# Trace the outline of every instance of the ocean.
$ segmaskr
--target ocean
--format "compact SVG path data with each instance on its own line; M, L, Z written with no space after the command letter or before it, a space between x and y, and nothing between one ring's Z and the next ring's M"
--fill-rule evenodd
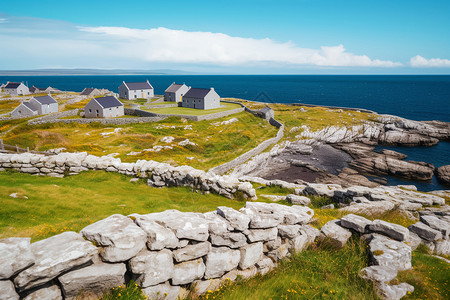
M51 86L63 90L80 92L87 87L105 88L117 92L122 81L143 81L148 79L155 89L155 94L163 94L165 89L173 82L184 83L190 86L208 88L213 86L221 97L233 97L264 102L299 103L360 108L371 110L384 114L391 114L414 120L436 120L450 122L450 75L147 75L111 75L109 76L0 76L0 84L9 81L20 81L39 87ZM450 142L441 142L436 146L429 148L412 148L396 147L395 150L408 155L408 160L431 162L437 167L450 164ZM434 180L426 183L415 183L421 190L446 189ZM409 183L395 178L388 178L388 184L405 184Z

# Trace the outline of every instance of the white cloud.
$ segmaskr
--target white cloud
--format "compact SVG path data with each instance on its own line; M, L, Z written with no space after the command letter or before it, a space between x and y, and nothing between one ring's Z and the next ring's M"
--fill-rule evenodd
M413 67L450 67L450 61L449 59L445 59L435 58L427 59L419 55L416 55L416 56L410 59L410 65Z
M193 32L163 28L141 29L135 29L120 27L77 27L81 32L88 33L99 45L104 44L105 48L109 53L113 52L114 56L126 58L132 57L149 62L168 62L225 65L255 64L259 65L284 64L321 66L330 67L394 67L401 66L401 63L376 59L372 59L365 55L356 55L346 51L343 45L333 46L324 46L319 49L300 48L291 42L281 43L267 38L259 39L235 37L220 33L202 32Z
M5 18L0 18L0 23L7 23L7 19Z

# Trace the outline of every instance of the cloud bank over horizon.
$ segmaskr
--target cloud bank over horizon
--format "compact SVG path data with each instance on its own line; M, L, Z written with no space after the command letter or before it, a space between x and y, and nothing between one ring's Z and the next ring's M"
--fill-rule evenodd
M405 62L400 62L370 57L364 54L356 54L346 49L343 44L314 48L300 47L291 41L282 42L267 38L258 39L204 31L188 31L159 27L147 29L107 26L83 26L59 20L9 16L0 14L0 52L2 56L0 60L0 69L61 68L100 68L113 69L124 68L128 69L173 68L231 70L259 70L265 72L275 70L285 70L290 73L299 70L323 70L332 72L334 70L364 70L368 73L372 70L427 69L450 68L450 60L438 58L427 59L418 55Z

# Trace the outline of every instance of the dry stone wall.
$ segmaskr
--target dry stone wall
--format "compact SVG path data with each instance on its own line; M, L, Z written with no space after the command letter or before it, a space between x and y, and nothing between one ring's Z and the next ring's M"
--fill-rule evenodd
M189 289L198 295L216 289L227 280L234 280L239 276L246 278L259 274L264 274L275 268L280 260L304 249L318 237L319 231L308 224L314 215L313 209L303 206L288 206L272 203L247 202L245 206L238 211L228 207L218 207L216 211L205 213L182 212L173 210L143 215L135 214L127 216L117 214L87 226L80 233L67 232L30 244L30 238L9 238L0 240L0 279L1 299L75 299L86 294L100 296L106 289L125 284L127 280L134 279L150 299L159 299L163 294L165 299L185 298Z

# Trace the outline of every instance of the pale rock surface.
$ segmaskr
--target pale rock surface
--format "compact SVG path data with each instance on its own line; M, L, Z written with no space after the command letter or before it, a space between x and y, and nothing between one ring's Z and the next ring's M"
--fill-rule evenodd
M253 266L249 268L244 270L239 270L237 271L237 275L241 277L242 280L245 280L253 277L257 275L258 271L257 267L255 266Z
M62 273L74 268L79 267L92 262L94 256L98 254L98 249L90 242L83 239L82 236L74 232L65 232L54 236L31 244L31 250L35 258L35 264L18 274L14 280L14 282L19 291L23 291L43 284L57 277Z
M393 202L389 201L373 201L369 203L359 203L341 208L338 210L356 214L358 213L362 214L371 215L379 215L385 213L394 209L395 208L395 204Z
M186 247L178 249L173 251L173 256L176 262L181 262L195 259L206 255L209 251L212 245L208 242L202 242L195 244L191 245L187 245Z
M335 243L337 247L343 247L351 236L351 232L349 230L342 227L337 224L338 220L334 220L327 222L321 229L321 233L326 237L330 239L333 243Z
M101 296L105 290L125 284L125 280L124 276L127 269L125 264L122 263L118 264L113 264L99 263L87 267L72 271L61 276L58 279L61 285L64 295L66 299L76 299L80 292L89 292Z
M17 238L13 237L0 240L0 280L7 279L15 275L24 269L30 266L34 263L34 256L31 250L30 243L30 238Z
M173 231L161 225L154 221L149 219L145 216L137 215L132 215L129 217L135 217L135 222L147 235L147 247L151 250L161 250L165 248L169 248L172 249L177 247L179 243L178 239L175 235Z
M227 220L222 217L222 216L218 215L217 211L212 211L214 212L210 212L204 213L205 218L208 223L209 233L212 234L219 234L227 232L233 230L233 229Z
M150 299L155 299L174 300L178 300L179 298L180 293L182 293L180 286L172 286L167 282L165 283L149 287L143 289L143 294L147 296ZM185 298L181 298L179 299L183 299Z
M82 229L80 233L87 239L90 241L95 242L102 247L100 254L103 260L107 262L118 262L125 261L133 257L143 249L144 249L147 235L142 229L133 222L131 218L122 215L116 214L92 224Z
M0 280L0 300L19 300L20 298L18 294L17 294L12 281L8 280Z
M299 225L279 225L278 228L278 235L279 235L283 238L287 238L292 239L300 234L300 230L301 226Z
M23 300L44 300L42 299L49 300L63 300L62 294L60 288L56 285L52 285L50 286L41 288L27 295Z
M263 258L263 246L262 242L258 242L256 243L250 244L243 247L239 249L241 258L240 257L239 267L242 269L246 269L254 265Z
M246 232L248 240L252 243L254 242L275 240L277 238L278 230L275 226L274 228L264 229L251 229Z
M247 239L245 235L241 232L225 232L227 233L217 234L211 234L211 237L210 235L212 245L217 246L226 246L230 248L239 248L247 244Z
M401 283L397 285L380 284L375 287L375 289L377 293L382 299L391 300L396 300L400 299L405 296L408 292L412 293L414 292L414 288L413 286L406 283Z
M406 227L396 224L391 223L381 220L374 220L369 226L369 230L372 232L380 233L389 237L396 240L401 241L408 239L409 235L409 231Z
M308 243L309 240L307 234L303 233L303 234L297 236L291 240L289 241L290 247L290 251L294 253L298 253L305 249L307 246L311 244L312 243Z
M208 279L220 277L229 271L237 267L240 261L240 250L233 250L226 247L212 247L206 258L206 265L205 278Z
M243 231L247 229L250 222L250 217L240 212L228 207L221 206L217 208L217 213L228 221L233 228L238 231Z
M275 265L272 260L268 257L267 256L263 256L263 258L255 264L262 276L263 275L264 275L272 270L275 266Z
M402 242L397 241L393 240L381 235L377 234L373 234L373 238L369 244L372 262L376 265L385 266L389 267L394 268L399 271L411 269L412 268L411 261L411 247Z
M408 227L409 230L415 233L421 238L426 241L431 242L438 240L442 238L442 235L440 231L436 230L421 222L418 222Z
M152 251L144 250L130 260L128 263L129 268L136 277L135 281L142 287L146 287L158 284L169 280L174 275L174 266L172 253L169 249L164 249L158 252Z
M428 215L424 215L420 216L420 221L432 228L441 232L444 239L448 239L450 231L450 223L440 219L434 216Z
M174 269L174 274L172 278L172 285L181 285L190 283L196 280L200 279L204 276L206 268L202 258L197 258L199 259L184 262L177 264L175 264Z
M288 242L284 243L282 243L281 246L274 250L268 252L267 255L267 256L273 260L273 262L277 262L281 260L289 255L289 250L290 246Z
M447 238L447 240L439 240L435 242L435 247L434 252L439 255L450 255L450 242Z
M359 276L364 279L371 281L383 283L389 282L397 277L398 270L397 269L386 266L375 265L375 266L366 267L359 272Z
M447 185L450 185L450 165L446 165L438 168L437 168L436 172L436 176L438 179L438 180Z
M299 196L294 194L291 194L287 195L285 200L292 204L303 205L307 206L311 204L311 201L308 197L304 196Z
M344 227L348 229L352 229L361 234L365 234L367 230L367 226L371 224L373 222L363 217L353 214L348 214L341 218L341 221L340 226Z

